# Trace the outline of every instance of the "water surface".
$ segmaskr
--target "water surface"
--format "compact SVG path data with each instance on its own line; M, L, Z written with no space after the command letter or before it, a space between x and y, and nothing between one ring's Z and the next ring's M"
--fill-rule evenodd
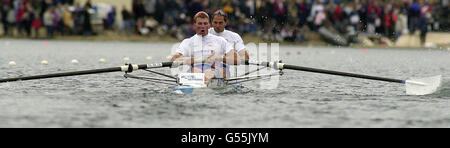
M372 127L450 127L450 84L449 79L450 52L445 50L409 49L367 49L320 47L281 46L279 54L283 62L296 65L400 79L407 79L411 77L425 77L442 74L443 84L439 91L431 95L419 96L411 96L405 95L404 85L399 84L303 72L285 70L276 89L261 89L258 82L245 84L246 89L236 92L211 92L207 94L179 95L170 92L168 86L131 79L125 79L121 72L71 77L4 83L0 84L0 127L209 127ZM174 43L89 42L77 41L4 40L0 40L0 78L4 78L80 70L114 67L124 64L123 57L129 57L132 63L140 64L165 61ZM15 61L18 65L13 67L8 65L8 61ZM46 59L50 64L45 66L39 63ZM71 59L77 59L80 64L72 64ZM98 63L99 58L105 58L105 63ZM146 56L153 56L152 61L147 61ZM134 72L138 75L147 74L142 72ZM161 71L169 73L168 68Z

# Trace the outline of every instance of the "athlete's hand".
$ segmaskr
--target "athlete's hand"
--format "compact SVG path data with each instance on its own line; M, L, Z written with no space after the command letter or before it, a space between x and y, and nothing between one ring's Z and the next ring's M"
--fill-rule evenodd
M219 56L213 55L212 55L208 57L206 61L206 63L213 64L215 62L219 62L223 61L223 58Z
M194 59L191 57L180 57L182 58L178 58L174 61L181 63L183 64L181 65L192 65L194 63Z

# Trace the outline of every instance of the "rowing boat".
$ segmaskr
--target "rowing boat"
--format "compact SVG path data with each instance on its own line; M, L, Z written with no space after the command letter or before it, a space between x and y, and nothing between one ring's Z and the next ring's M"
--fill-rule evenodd
M243 88L244 87L240 84L230 84L232 85L227 84L227 80L223 78L214 78L210 80L210 81L207 85L203 84L204 85L189 84L185 84L177 86L176 85L173 89L173 92L177 94L198 94L207 93L211 92L209 90L215 91L215 92L219 91L223 92L228 91L236 91Z
M224 90L228 89L233 90L241 89L242 85L239 83L229 83L230 80L225 78L213 78L206 84L205 81L204 73L181 73L174 76L167 75L165 76L174 80L162 79L152 78L148 77L132 75L128 73L124 75L126 78L130 78L144 80L158 83L163 84L167 84L171 85L171 83L173 87L172 89L174 93L179 94L197 94L204 93L209 90ZM155 71L150 72L155 73Z
M173 75L163 73L153 70L159 68L174 68L185 65L183 62L177 61L172 62L167 62L137 65L135 64L127 64L123 66L117 67L79 71L31 76L12 78L0 79L0 83L30 80L51 78L60 77L94 74L113 72L125 72L124 77L142 80L163 84L171 85L174 93L183 94L190 94L207 89L221 89L228 88L237 89L242 87L241 83L252 81L283 75L285 69L297 71L302 71L325 74L372 80L404 84L407 95L426 95L431 94L437 91L441 84L441 75L430 77L404 80L406 79L397 79L373 76L344 72L313 68L286 64L280 61L270 62L254 62L244 61L245 65L250 65L257 66L257 69L246 73L242 75L228 78L217 78L213 79L207 84L204 82L204 73L184 73ZM159 78L133 75L129 73L138 70L143 70L166 78ZM265 74L254 74L261 69L271 69L276 71L276 72Z

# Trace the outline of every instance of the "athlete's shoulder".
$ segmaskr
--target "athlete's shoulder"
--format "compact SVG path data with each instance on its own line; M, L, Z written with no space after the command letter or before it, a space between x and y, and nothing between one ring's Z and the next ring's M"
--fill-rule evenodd
M235 40L237 40L242 39L240 35L237 33L229 30L225 30L227 33L228 34Z
M194 37L189 37L191 38L187 38L183 39L179 46L185 48L186 48L192 45L192 41L193 39L192 38Z
M234 36L239 36L239 37L241 36L237 33L229 30L223 30L229 34L233 35Z
M182 41L190 41L195 39L193 38L195 38L199 35L196 34L191 37L187 38L186 38Z
M182 44L184 42L185 43L189 43L194 40L195 37L196 39L197 35L194 35L194 36L187 38L183 39Z
M213 34L209 34L211 38L213 38L215 40L225 41L226 43L226 39L224 37L215 35Z
M190 38L186 38L185 40L184 38L180 44L181 45L185 45L189 44L191 39Z

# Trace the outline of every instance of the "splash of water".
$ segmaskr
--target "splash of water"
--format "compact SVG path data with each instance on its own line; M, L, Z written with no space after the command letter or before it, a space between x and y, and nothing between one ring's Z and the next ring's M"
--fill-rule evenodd
M433 94L433 96L435 96L437 98L441 98L450 99L450 81L446 80L448 81L443 81L440 88L439 87L438 91Z

